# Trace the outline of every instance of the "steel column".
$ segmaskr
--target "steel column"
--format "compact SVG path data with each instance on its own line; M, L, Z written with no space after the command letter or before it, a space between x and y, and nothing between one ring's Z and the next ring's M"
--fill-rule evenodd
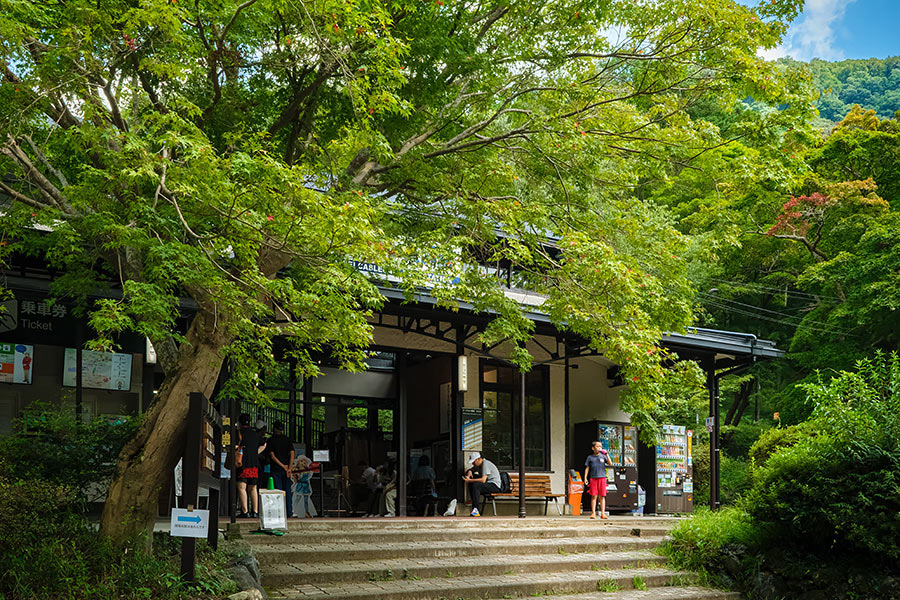
M398 390L397 423L398 468L397 491L397 500L395 510L395 516L407 516L406 508L407 500L406 494L407 490L408 453L407 414L406 352L401 350L398 354L397 373Z
M518 518L526 518L525 489L525 446L526 406L526 375L524 371L520 371L521 375L520 419L519 461L519 507Z

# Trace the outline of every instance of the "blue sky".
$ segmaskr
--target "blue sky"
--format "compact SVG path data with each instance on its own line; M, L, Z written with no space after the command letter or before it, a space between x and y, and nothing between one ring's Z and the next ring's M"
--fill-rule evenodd
M787 55L799 60L807 61L813 58L832 60L875 58L900 55L900 0L806 0L804 11L792 25L786 37L778 48L765 52L767 58L776 58Z

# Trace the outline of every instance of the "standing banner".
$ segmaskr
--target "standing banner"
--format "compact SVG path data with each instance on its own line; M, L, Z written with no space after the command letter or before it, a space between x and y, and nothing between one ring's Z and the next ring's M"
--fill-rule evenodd
M286 500L284 491L280 490L259 490L260 502L260 530L283 529L287 529Z

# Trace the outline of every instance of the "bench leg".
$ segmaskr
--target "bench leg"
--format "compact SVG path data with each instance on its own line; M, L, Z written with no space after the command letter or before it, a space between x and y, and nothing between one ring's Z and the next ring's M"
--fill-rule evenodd
M491 499L493 508L493 512L494 516L497 516L496 503L494 498L492 495Z
M554 498L555 505L559 516L562 516L562 514L558 500L558 498Z

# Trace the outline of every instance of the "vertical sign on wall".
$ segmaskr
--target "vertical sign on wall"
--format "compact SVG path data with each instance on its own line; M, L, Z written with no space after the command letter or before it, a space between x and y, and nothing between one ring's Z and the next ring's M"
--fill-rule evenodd
M483 429L483 417L482 410L477 408L462 408L461 431L461 449L465 451L482 451Z

